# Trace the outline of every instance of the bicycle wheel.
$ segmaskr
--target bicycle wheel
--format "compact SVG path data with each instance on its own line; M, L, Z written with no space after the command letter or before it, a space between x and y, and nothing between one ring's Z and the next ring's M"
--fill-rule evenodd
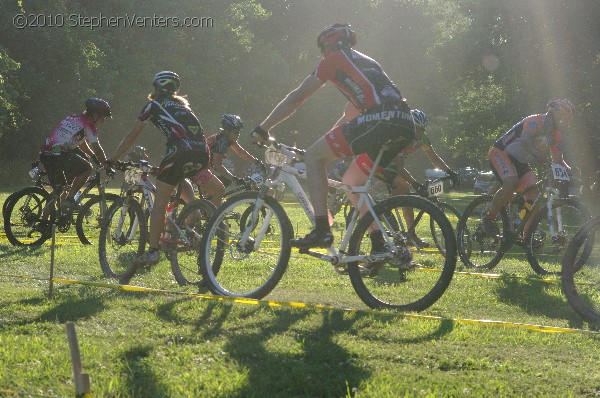
M122 197L115 201L107 211L106 219L100 230L99 241L99 256L101 269L108 278L127 279L134 273L133 260L144 252L147 239L147 227L145 214L140 204L128 197Z
M575 235L566 248L562 262L561 280L562 284L562 289L571 307L583 318L589 322L600 323L600 245L595 235L600 227L600 215L585 224ZM583 251L589 251L584 262L580 261Z
M444 202L436 202L435 204L443 211L450 222L452 227L455 232L456 226L461 215L457 209L452 205L448 203ZM430 225L433 241L440 252L444 257L446 254L445 241L442 233L439 229L439 224L435 223L434 220L431 220Z
M38 246L42 244L51 237L51 225L55 218L56 214L56 210L54 206L50 205L47 210L48 213L46 217L47 223L41 224L44 208L50 199L52 195L40 187L27 187L17 192L6 208L6 214L4 218L4 227L7 238L12 245L23 246Z
M585 223L590 217L589 212L582 203L574 199L568 198L556 200L553 205L552 214L552 224L556 235L554 239L550 234L550 226L547 209L544 205L534 217L530 225L525 239L527 258L533 270L540 275L551 274L558 274L561 270L561 259L568 244L575 234ZM563 231L559 231L559 222L562 223ZM583 250L582 255L589 254L589 250ZM586 258L577 260L584 262ZM585 249L592 249L586 245Z
M389 198L375 205L374 209L388 236L392 239L394 247L386 253L378 254L388 254L388 258L380 261L374 260L370 264L366 262L352 262L347 265L351 282L356 292L365 304L374 309L392 309L402 311L421 311L431 306L441 297L450 284L456 265L456 239L451 224L441 209L428 200L417 196L404 195ZM445 242L446 256L442 256L436 248L419 248L410 246L409 232L405 228L402 220L390 221L390 215L400 214L403 207L413 207L415 214L414 231L420 236L431 239L431 221L435 224L435 230L440 232ZM371 240L368 235L368 228L373 224L373 215L369 212L362 217L352 234L349 244L349 254L354 256L371 254ZM401 228L394 228L395 223Z
M269 196L262 198L262 205L252 213L245 225L241 225L241 216L250 207L256 206L259 193L250 191L233 196L221 205L209 222L201 242L199 262L203 277L212 294L260 299L272 291L286 271L291 251L290 241L293 237L292 225L282 206L273 198ZM249 238L243 247L239 242L244 233L249 233Z
M3 219L7 218L8 212L8 207L11 202L16 198L20 196L23 189L17 191L12 193L7 197L3 203L2 212Z
M101 226L109 208L116 200L120 198L119 195L113 194L105 194L105 199L103 204L99 195L95 195L85 202L82 207L77 216L76 223L76 230L79 240L84 244L92 244L92 241L96 241L98 238Z
M467 207L459 220L456 233L459 256L466 267L480 269L490 269L496 266L499 262L507 249L510 239L510 233L508 216L505 209L500 212L497 219L498 229L498 234L493 237L486 236L481 223L481 219L488 209L492 200L492 196L488 195L481 195L473 200Z
M208 221L215 211L215 206L209 201L202 199L198 199L186 204L176 220L177 227L183 232L189 243L186 243L182 237L179 237L177 231L172 231L168 240L169 250L169 256L172 272L177 282L180 286L192 285L199 286L202 284L202 278L198 263L198 258L201 239Z

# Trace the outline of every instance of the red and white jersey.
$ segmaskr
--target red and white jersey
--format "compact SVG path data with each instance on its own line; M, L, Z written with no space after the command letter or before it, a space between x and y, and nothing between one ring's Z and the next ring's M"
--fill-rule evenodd
M348 48L335 51L327 55L317 66L313 74L324 82L331 81L347 98L355 107L363 112L386 103L402 101L400 92L375 60L357 51Z
M72 115L67 117L57 125L41 147L39 151L47 153L55 153L68 152L76 148L85 140L90 143L98 142L97 131L94 122L91 117L82 114L78 115Z

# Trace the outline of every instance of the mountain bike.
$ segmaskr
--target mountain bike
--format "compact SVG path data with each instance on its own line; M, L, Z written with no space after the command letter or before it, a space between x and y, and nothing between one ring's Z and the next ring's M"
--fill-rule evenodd
M138 270L132 261L143 253L148 239L148 216L152 211L156 187L148 177L152 173L156 172L159 168L151 166L147 161L142 160L138 163L129 162L120 164L119 169L125 172L125 186L119 199L109 208L105 223L100 231L99 254L101 268L106 276L127 282ZM180 286L193 285L200 286L202 281L197 264L197 248L206 222L215 209L214 205L204 198L193 200L187 204L182 200L178 189L165 209L166 213L165 228L159 242L159 249L164 252L171 265L171 269L175 279ZM247 188L240 186L229 192L238 192Z
M562 261L561 277L562 289L571 307L583 318L589 322L594 322L600 324L600 242L596 235L600 227L600 216L596 216L587 222L575 235L566 248Z
M44 190L46 190L45 188L50 186L49 181L45 178L47 174L43 168L40 168L40 161L36 161L31 163L31 168L28 174L32 181L32 187L38 187ZM6 198L3 204L2 209L2 214L4 220L7 216L7 209L10 202L21 195L23 190L30 187L26 187L12 193Z
M422 311L438 300L447 288L452 278L456 262L456 241L452 227L441 209L427 199L410 195L393 197L376 204L368 191L374 176L372 171L363 187L351 187L334 180L328 179L329 187L359 194L358 208L367 207L367 213L358 220L358 212L354 212L338 249L333 246L324 253L313 250L299 250L300 254L306 254L330 263L338 274L348 274L355 291L365 304L373 308L386 308L404 311ZM260 299L270 293L276 286L286 271L291 253L290 241L294 235L292 224L280 201L285 188L289 186L307 216L306 224L314 223L314 211L297 178L306 178L305 169L296 166L302 163L304 151L278 143L273 140L265 151L265 161L272 167L269 176L257 191L245 192L231 197L219 207L209 221L200 246L199 264L205 281L212 294ZM409 245L408 234L417 230L423 235L431 231L430 222L437 224L445 242L446 257ZM384 252L373 251L368 234L372 224L380 231L385 244ZM399 215L401 207L413 207L418 214L410 230ZM382 150L374 161L376 167L381 158ZM244 221L242 214L250 214Z
M550 173L535 184L515 194L507 206L498 213L498 232L493 236L486 236L481 219L487 212L493 197L486 194L475 198L466 208L458 223L457 230L458 252L463 263L469 268L490 269L496 266L508 250L514 245L524 246L530 266L537 273L542 275L560 272L561 257L570 240L591 215L583 204L576 199L560 195L560 181L568 181L569 177L565 167L554 163ZM522 220L518 214L525 202L524 196L533 190L538 191L532 208ZM521 239L525 230L525 238Z
M51 192L44 190L43 172L35 175L36 186L27 187L17 192L10 200L6 208L4 219L4 226L7 237L11 244L18 245L39 246L51 237L52 230L51 225L55 223L60 232L67 232L73 224L76 226L77 236L83 244L91 244L91 240L98 236L99 229L109 205L118 198L118 195L107 193L105 188L109 180L113 178L115 172L97 167L93 176L88 179L81 191L74 198L76 203L81 206L81 210L71 210L61 209L59 205L63 187L58 187ZM93 188L98 188L98 194L90 193Z
M445 192L445 186L444 182L449 181L453 178L449 175L434 179L428 179L423 182L424 191L416 193L429 200L440 208L444 212L454 228L461 216L460 212L451 204L440 200L440 196ZM430 225L431 229L431 236L436 247L441 254L445 256L445 244L441 232L437 230L438 224L431 221ZM346 199L346 201L342 207L347 226L355 207ZM419 246L423 249L427 249L430 243L417 237L410 237L414 246ZM393 186L381 179L380 182L385 185L387 192L387 197L391 196L393 191ZM379 198L375 198L377 202L384 200L380 193ZM336 190L338 192L345 196L344 192ZM455 188L451 184L450 189ZM409 211L410 207L404 210ZM337 193L336 197L341 196Z

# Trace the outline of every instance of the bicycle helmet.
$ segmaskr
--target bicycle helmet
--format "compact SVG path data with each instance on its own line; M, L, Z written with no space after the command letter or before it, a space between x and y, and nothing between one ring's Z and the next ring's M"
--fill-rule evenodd
M153 86L166 92L173 93L177 92L180 87L180 79L178 75L174 72L170 71L161 71L156 74L153 81Z
M573 104L567 99L552 98L547 105L548 110L554 112L558 112L564 116L569 118L573 115L575 110Z
M417 109L412 109L411 112L415 126L416 127L423 128L423 129L427 127L428 123L428 119L427 115L423 112Z
M345 48L354 46L356 43L356 37L355 32L351 29L349 23L342 24L337 23L326 26L323 30L319 35L317 39L317 44L320 49L326 44L336 44L341 47Z
M146 148L142 146L136 145L138 146L135 146L132 152L135 157L139 159L147 159Z
M99 98L88 98L85 102L86 113L90 114L95 113L101 116L112 117L111 110L110 106L107 101Z
M243 122L240 116L231 114L223 114L222 117L221 123L222 129L229 130L241 130L243 127Z

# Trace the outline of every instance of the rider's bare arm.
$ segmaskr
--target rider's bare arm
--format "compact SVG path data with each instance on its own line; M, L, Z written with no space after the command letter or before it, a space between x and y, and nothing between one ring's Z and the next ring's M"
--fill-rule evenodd
M238 156L243 159L250 162L255 162L259 161L236 142L234 142L231 146L231 148L234 152Z
M264 121L259 125L263 130L268 131L272 128L292 115L303 103L311 95L317 90L324 85L324 82L312 74L307 76L300 86L293 90L278 104Z
M436 167L440 169L445 171L449 171L451 169L450 168L444 161L435 151L433 147L429 146L423 146L423 149L432 164Z
M223 159L223 155L218 153L215 153L211 155L211 159L212 167L216 172L218 174L229 179L233 181L234 177L231 172L224 167L222 163Z
M99 142L95 142L90 145L93 151L94 155L95 153L96 158L100 163L106 167L108 166L107 161L107 159L104 151Z
M93 151L90 147L87 141L83 140L79 146L79 150L80 148L84 153L90 157L95 156L94 152Z
M113 154L112 159L118 161L121 157L125 155L129 149L137 139L145 126L145 122L138 119L133 126L129 132L121 142Z
M395 157L395 161L396 169L398 173L405 181L414 186L418 182L408 171L405 167L404 157L400 154Z

